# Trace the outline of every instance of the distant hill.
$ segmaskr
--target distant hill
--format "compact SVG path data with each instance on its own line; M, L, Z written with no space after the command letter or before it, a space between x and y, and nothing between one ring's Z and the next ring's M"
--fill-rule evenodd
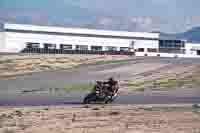
M184 39L189 41L190 42L200 42L200 27L195 27L185 32L181 33L171 34L160 32L160 38L163 39Z
M191 42L200 42L200 27L197 27L193 28L185 32L176 34L176 38L181 39L186 39Z

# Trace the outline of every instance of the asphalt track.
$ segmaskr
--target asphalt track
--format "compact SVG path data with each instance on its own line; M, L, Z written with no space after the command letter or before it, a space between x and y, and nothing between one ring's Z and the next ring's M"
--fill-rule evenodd
M77 94L75 95L76 94L69 96L56 96L38 95L34 95L18 96L10 95L0 99L0 106L40 106L45 105L43 106L54 105L77 105L82 104L82 101L84 97L84 95ZM186 97L166 96L157 95L151 96L153 95L146 95L138 94L136 95L122 95L118 97L117 98L112 104L189 104L200 103L200 97L198 96ZM12 98L8 98L11 96L12 96Z
M51 88L61 88L69 84L76 84L93 83L97 80L104 80L111 76L117 77L121 80L129 79L132 75L130 72L130 66L135 64L144 62L155 63L159 63L165 66L162 67L169 67L177 64L194 63L200 63L200 59L186 59L164 58L148 58L144 57L146 58L141 58L130 60L125 63L101 65L92 65L88 66L86 65L79 68L73 70L63 71L57 71L36 73L25 75L17 76L13 79L0 79L0 106L19 106L50 105L64 105L81 104L82 101L86 93L76 92L78 93L64 93L60 92L53 94L48 94L44 92L40 93L20 93L24 90L43 90ZM192 92L186 91L169 93L157 92L159 93L143 92L135 93L128 95L120 95L113 104L165 104L188 103L200 103L200 91L198 89ZM144 68L136 68L141 71Z

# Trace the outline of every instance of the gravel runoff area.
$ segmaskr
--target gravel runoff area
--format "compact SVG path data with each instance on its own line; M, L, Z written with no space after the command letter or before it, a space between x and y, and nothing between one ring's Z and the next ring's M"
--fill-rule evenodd
M197 103L193 105L117 105L113 106L109 105L86 105L76 106L78 105L70 106L51 106L29 107L10 107L4 108L0 107L0 133L200 133L200 107Z

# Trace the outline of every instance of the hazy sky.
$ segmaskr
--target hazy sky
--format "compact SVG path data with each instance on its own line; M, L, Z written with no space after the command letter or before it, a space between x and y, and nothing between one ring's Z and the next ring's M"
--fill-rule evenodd
M106 29L124 30L135 31L151 31L174 32L181 32L195 26L200 26L200 0L0 0L0 22L4 22L6 21L10 22L38 24L45 25L56 25L80 27L84 27Z

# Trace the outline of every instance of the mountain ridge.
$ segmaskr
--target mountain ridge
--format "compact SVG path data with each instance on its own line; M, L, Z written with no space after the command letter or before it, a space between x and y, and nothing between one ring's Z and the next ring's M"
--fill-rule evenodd
M160 35L161 39L176 39L187 40L188 42L199 43L200 43L200 27L194 27L186 31L185 32L172 34L168 33L160 32Z

